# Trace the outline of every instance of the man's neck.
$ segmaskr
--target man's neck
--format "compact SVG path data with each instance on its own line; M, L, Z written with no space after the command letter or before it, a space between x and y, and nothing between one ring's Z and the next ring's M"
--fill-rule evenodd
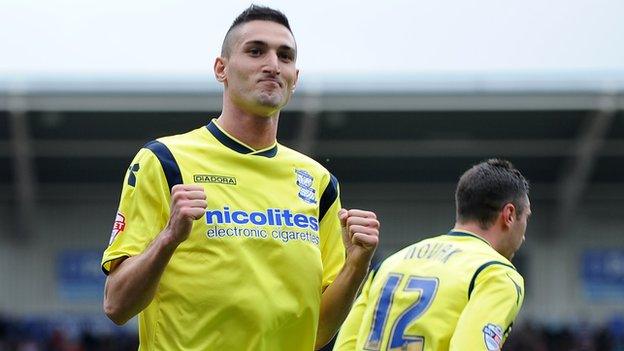
M464 223L455 222L454 230L466 231L474 234L478 236L488 242L492 248L501 254L509 259L502 249L502 245L500 233L498 235L495 227L496 223L486 230L482 228L479 223L470 222Z
M455 223L454 230L464 231L472 233L476 235L490 243L492 246L492 241L487 238L491 235L488 235L487 230L483 230L478 224L472 223Z
M256 150L264 149L271 146L275 143L276 139L279 116L279 111L273 116L266 117L251 114L241 109L231 105L227 106L224 104L222 113L217 120L218 125L226 132L235 138Z

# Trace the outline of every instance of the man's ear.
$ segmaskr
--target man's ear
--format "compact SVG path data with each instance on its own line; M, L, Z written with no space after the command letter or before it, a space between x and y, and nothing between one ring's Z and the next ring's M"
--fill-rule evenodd
M292 92L293 94L296 88L296 86L298 82L299 73L299 69L296 69L296 74L295 79L292 89L291 93Z
M501 217L502 215L503 222L507 227L511 227L514 223L516 219L516 213L517 209L515 207L512 203L508 203L503 206L501 213Z
M218 82L225 83L227 78L226 73L227 59L221 57L217 57L215 60L214 67L214 74Z

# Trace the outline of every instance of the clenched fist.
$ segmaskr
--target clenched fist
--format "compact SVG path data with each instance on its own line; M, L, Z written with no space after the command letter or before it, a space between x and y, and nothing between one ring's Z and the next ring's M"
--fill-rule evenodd
M343 239L347 253L347 259L358 265L364 265L368 267L379 241L379 232L380 224L374 212L356 209L347 210L342 208L338 214L341 223Z
M194 185L188 185L181 184L173 186L171 194L171 204L169 221L165 229L175 243L180 244L188 238L194 221L200 219L205 213L207 206L206 196L203 187Z

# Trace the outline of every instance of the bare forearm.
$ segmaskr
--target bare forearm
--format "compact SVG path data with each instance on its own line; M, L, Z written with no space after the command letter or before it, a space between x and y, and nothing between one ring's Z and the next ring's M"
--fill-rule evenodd
M124 324L150 304L154 296L163 272L175 250L177 245L167 233L162 231L144 252L139 255L127 258L112 270L106 281L104 300L104 311L111 320L117 324Z
M327 344L336 333L348 314L361 285L365 278L368 271L368 264L352 264L347 262L332 284L326 288L322 295L319 322L316 341L316 349L320 348Z

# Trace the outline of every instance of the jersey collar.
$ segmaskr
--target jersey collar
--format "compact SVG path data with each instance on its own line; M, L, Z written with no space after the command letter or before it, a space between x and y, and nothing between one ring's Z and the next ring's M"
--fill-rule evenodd
M476 234L469 231L456 229L452 229L447 235L453 236L472 237L482 241L488 245L491 246L491 244L486 240L480 236Z
M236 152L243 154L262 156L269 158L274 157L277 153L277 142L271 146L267 148L256 150L236 139L228 134L223 130L212 120L206 127L211 134L220 142L225 146Z

